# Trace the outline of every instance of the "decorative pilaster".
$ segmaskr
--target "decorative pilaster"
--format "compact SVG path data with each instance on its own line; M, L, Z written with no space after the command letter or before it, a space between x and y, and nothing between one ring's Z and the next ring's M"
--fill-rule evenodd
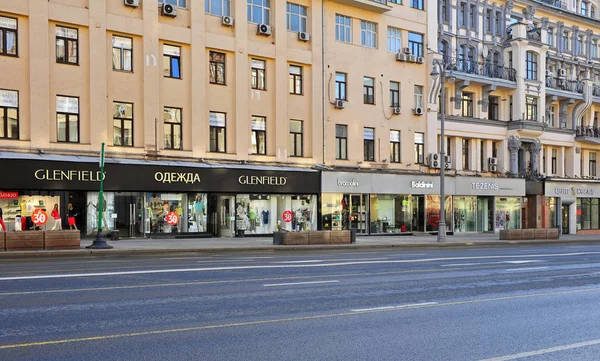
M535 139L529 146L529 150L531 158L531 167L532 171L535 175L539 173L539 154L542 148L542 145L540 140L539 139Z
M559 101L559 121L560 127L561 129L565 129L567 124L567 118L568 114L567 110L569 105L575 103L574 99L567 99Z
M518 174L518 152L521 148L522 144L520 138L517 136L510 136L508 139L508 148L510 157L510 173Z
M496 84L491 84L482 87L482 98L480 102L480 103L482 107L482 112L488 112L489 100L490 93L496 90Z
M455 97L454 101L455 105L455 109L461 109L462 107L462 90L470 85L470 81L466 80L457 80L455 84Z

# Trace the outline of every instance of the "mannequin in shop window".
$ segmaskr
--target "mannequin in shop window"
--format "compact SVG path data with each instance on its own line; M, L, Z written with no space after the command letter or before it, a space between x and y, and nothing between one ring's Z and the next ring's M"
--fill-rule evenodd
M5 232L7 231L5 224L3 220L3 212L1 207L0 210L0 226L2 231Z
M60 231L62 230L61 217L59 211L59 209L58 204L55 204L53 209L51 213L51 215L54 220L54 224L51 230L54 231L57 227L58 229L56 230Z
M204 212L205 206L204 200L200 194L197 194L193 205L193 218L196 224L197 230L199 232L205 232Z
M250 231L254 232L255 230L256 232L257 220L257 212L255 208L253 203L251 201L249 209L248 216L250 223Z
M72 203L69 203L68 206L68 224L70 229L72 229L77 230L76 221L75 217L79 214L74 210Z
M240 204L239 202L238 205L236 209L237 223L237 228L240 230L245 230L248 228L249 220L247 210L247 206L246 204L243 200Z

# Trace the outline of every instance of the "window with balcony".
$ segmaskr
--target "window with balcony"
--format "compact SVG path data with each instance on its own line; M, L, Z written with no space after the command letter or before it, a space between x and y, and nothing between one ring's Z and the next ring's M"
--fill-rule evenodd
M205 0L205 13L218 16L231 16L231 9L230 0Z
M364 78L363 92L364 104L375 104L374 93L374 78L368 77L364 77Z
M133 104L131 103L113 102L113 144L116 146L133 146Z
M589 155L589 176L593 176L595 177L597 173L596 170L596 152L590 152Z
M536 97L530 96L526 96L526 110L525 114L526 118L525 120L530 121L538 121L538 98Z
M538 63L537 54L533 52L529 51L526 54L526 79L531 80L538 80Z
M424 1L422 0L411 0L411 8L417 9L420 10L424 10Z
M56 59L57 63L69 64L74 65L78 65L79 60L78 53L78 29L74 28L70 28L62 26L56 26Z
M19 139L19 99L17 91L5 90L0 90L0 139Z
M182 148L182 109L180 108L164 107L164 149L181 150Z
M113 70L128 72L132 72L132 38L125 37L113 35L112 42L112 56Z
M367 161L374 161L375 159L374 155L375 151L375 142L374 137L375 129L373 128L365 127L364 130L364 160Z
M336 73L336 77L335 80L336 84L336 88L335 95L337 100L347 100L347 91L346 93L347 85L347 74L343 73Z
M57 142L79 143L79 129L80 125L79 112L79 97L57 96L56 99L57 133Z
M290 120L290 157L303 157L303 122L299 120Z
M307 22L308 12L307 7L291 3L287 3L287 18L286 22L288 31L299 32L307 32Z
M402 47L401 30L397 28L392 27L388 27L387 34L387 48L388 52L390 52L397 53L402 51Z
M335 37L337 41L348 43L352 43L351 36L351 29L352 19L349 17L337 14L336 15L336 22Z
M347 125L336 125L336 160L347 160L347 133L348 135L347 129Z
M424 164L425 159L424 154L424 141L425 137L424 133L415 132L414 137L414 139L415 163L420 164Z
M0 55L9 56L19 56L17 51L18 47L17 39L18 37L17 20L16 18L12 18L0 16Z
M270 4L271 0L247 0L247 21L251 23L260 24L270 24Z
M252 130L251 139L251 146L252 154L259 155L266 155L266 117L260 116L252 116L251 125Z
M390 130L390 162L393 163L400 163L401 161L400 144L400 131L396 130Z
M408 45L411 50L411 54L421 57L423 56L423 42L424 36L421 34L409 32L408 37Z
M211 152L226 153L226 114L221 112L209 112L209 124L210 142L210 146L209 151Z
M488 107L488 118L491 120L499 120L499 97L497 96L489 96L488 101L489 102Z
M366 47L373 48L377 48L377 24L372 22L364 21L364 19L361 23L361 45Z
M473 107L474 93L464 92L462 92L462 96L461 103L462 114L460 114L464 117L473 117L474 111Z
M470 139L466 138L462 138L462 158L463 168L464 170L468 170L470 169L470 165L469 160L470 160L469 153L469 147Z
M400 105L400 82L390 81L390 106L393 107L399 107Z

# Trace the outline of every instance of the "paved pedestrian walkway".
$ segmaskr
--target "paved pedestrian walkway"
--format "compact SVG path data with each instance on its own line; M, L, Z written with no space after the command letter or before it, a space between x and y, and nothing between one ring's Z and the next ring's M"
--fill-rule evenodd
M81 241L81 249L77 250L53 251L26 251L0 252L0 257L47 255L84 255L92 253L127 254L174 253L198 252L269 250L275 251L286 250L369 248L404 247L402 248L423 247L494 246L510 244L532 244L596 242L600 244L600 235L562 235L559 240L500 241L497 234L468 234L448 236L446 243L439 243L436 236L357 236L357 243L342 245L310 245L296 246L274 245L271 237L219 238L187 239L122 239L118 241L106 241L113 248L106 250L94 250L84 248L92 244L93 239L85 239Z

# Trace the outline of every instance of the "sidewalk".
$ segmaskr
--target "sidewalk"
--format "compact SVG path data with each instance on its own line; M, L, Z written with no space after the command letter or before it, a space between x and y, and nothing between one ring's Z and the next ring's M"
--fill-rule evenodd
M0 257L31 256L62 256L100 254L145 254L168 253L242 251L281 251L296 250L380 248L400 247L404 248L423 247L497 246L511 244L530 244L585 243L600 242L600 235L562 235L559 240L542 240L502 241L498 240L498 235L492 234L469 234L448 236L446 243L437 243L437 236L358 236L355 244L335 245L310 245L296 246L274 245L271 237L224 238L187 239L124 239L117 241L106 241L114 248L106 250L94 250L84 248L92 244L93 239L85 239L81 241L81 249L77 250L51 251L18 251L0 252Z

